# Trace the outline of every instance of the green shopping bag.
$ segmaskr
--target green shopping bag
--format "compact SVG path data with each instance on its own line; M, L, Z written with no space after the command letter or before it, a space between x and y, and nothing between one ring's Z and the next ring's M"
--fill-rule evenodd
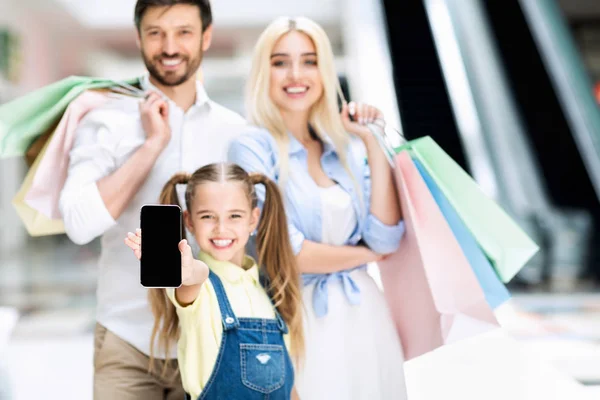
M121 86L123 82L129 85L135 85L139 82L139 78L135 78L117 82L109 79L75 76L71 76L32 92L0 106L0 158L23 155L34 141L50 129L62 116L70 102L85 90L107 88L115 86Z
M539 249L533 241L507 214L502 208L485 194L478 185L432 138L427 136L410 141L394 150L398 153L405 150L409 151L412 158L418 159L434 180L472 234L494 267L501 280L505 283L509 282Z

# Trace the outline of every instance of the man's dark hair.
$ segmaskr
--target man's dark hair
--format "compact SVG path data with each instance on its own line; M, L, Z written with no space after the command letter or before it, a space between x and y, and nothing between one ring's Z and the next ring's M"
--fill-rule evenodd
M134 13L134 19L135 25L139 33L141 21L148 8L153 7L160 7L165 6L169 7L180 4L187 4L199 7L202 25L202 31L204 32L212 23L212 14L210 0L137 0Z

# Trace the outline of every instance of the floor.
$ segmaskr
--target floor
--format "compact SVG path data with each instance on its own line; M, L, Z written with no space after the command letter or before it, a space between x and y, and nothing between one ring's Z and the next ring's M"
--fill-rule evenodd
M408 362L405 367L410 400L449 399L558 399L600 399L600 292L564 294L515 293L512 300L497 310L497 316L503 328L452 344ZM96 261L100 249L97 242L82 247L73 245L63 237L34 239L35 250L0 256L0 372L0 400L22 400L35 398L84 400L92 398L92 336L94 321ZM16 322L11 333L6 332Z

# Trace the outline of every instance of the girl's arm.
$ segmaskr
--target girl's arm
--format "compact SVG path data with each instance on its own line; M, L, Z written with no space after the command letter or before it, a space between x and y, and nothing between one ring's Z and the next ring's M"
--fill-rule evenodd
M193 303L197 297L201 287L208 277L209 273L209 269L207 265L201 261L194 259L191 248L185 239L179 243L179 249L181 253L182 285L175 290L176 299L179 304L184 307ZM138 260L141 259L141 229L137 229L135 234L129 232L127 238L125 238L125 244L132 249Z
M182 285L175 290L176 299L179 304L184 307L193 303L198 296L201 287L208 277L209 273L209 268L204 262L194 259L191 248L185 239L178 244L182 255Z

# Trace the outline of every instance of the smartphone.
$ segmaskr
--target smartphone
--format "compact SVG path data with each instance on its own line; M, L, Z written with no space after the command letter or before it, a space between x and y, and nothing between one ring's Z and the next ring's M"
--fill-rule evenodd
M178 247L179 243L182 239L182 212L179 206L173 205L145 205L141 208L140 217L140 225L142 233L140 268L140 279L142 287L151 288L175 288L181 286L182 279L181 274L181 254Z

